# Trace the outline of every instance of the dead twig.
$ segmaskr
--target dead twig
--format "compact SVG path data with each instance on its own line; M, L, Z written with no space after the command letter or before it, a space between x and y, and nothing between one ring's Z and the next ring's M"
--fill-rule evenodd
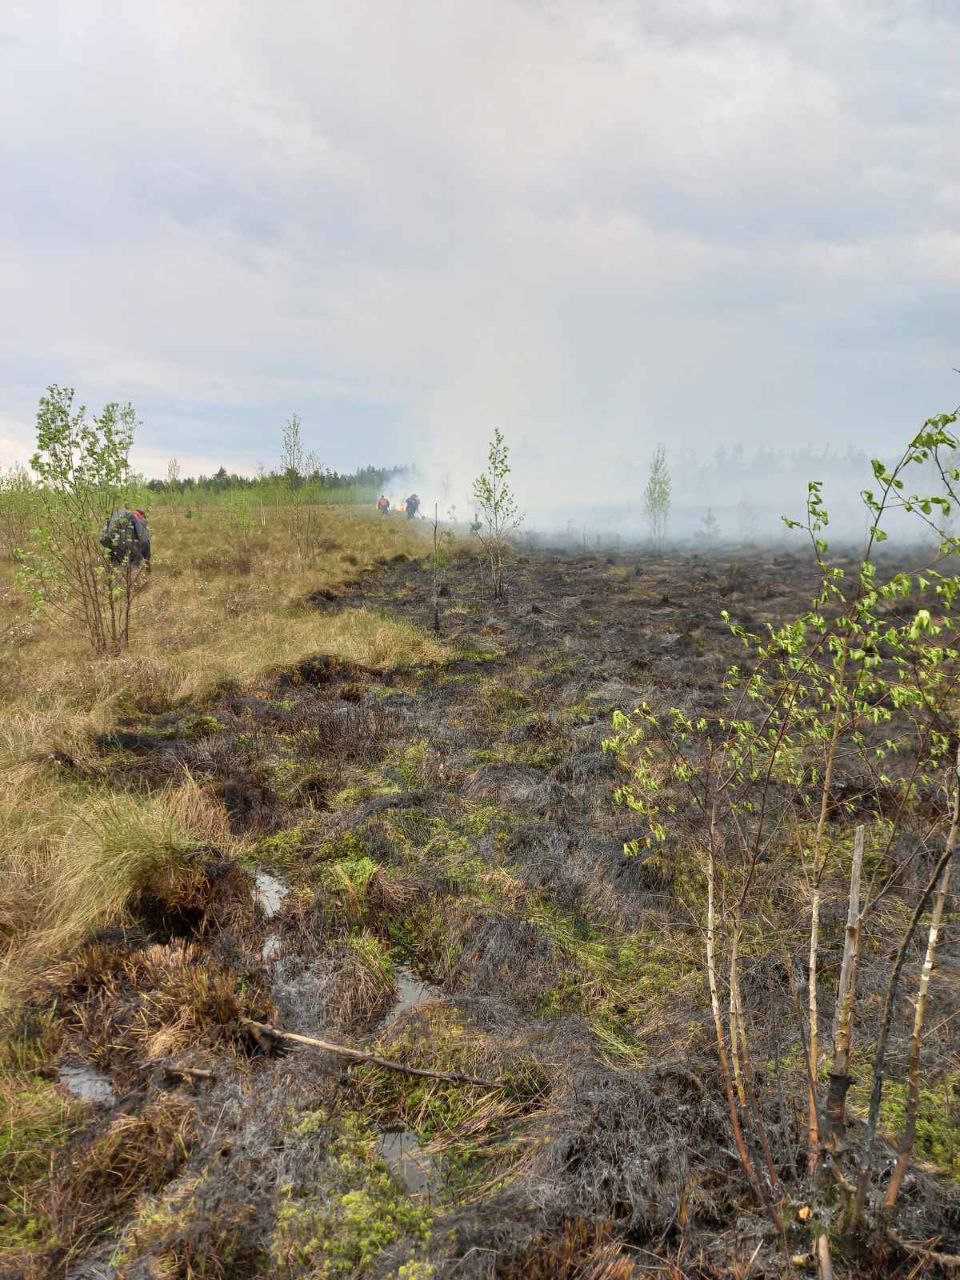
M372 1064L398 1073L487 1089L498 1089L503 1087L502 1082L494 1082L459 1073L445 1073L414 1067L381 1057L371 1052L337 1044L316 1038L288 1032L243 1017L239 1022L261 1046L274 1046L280 1042L289 1042L320 1050L351 1061Z

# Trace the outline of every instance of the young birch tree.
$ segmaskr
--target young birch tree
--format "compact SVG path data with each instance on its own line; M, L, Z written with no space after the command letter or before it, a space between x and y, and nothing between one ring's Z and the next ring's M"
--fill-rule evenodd
M511 471L509 463L509 449L500 430L496 429L489 446L486 468L474 482L473 496L478 508L478 515L473 527L490 571L495 599L501 602L505 597L505 575L506 561L509 550L509 536L521 526L524 516L520 511L509 483Z
M128 645L133 601L142 580L130 562L112 567L101 544L101 533L112 512L126 509L131 481L129 455L137 423L132 405L108 403L97 417L88 417L85 406L74 407L74 389L51 386L40 401L37 418L37 449L30 463L38 479L36 496L38 525L20 556L22 583L33 599L34 611L56 625L81 626L97 654L117 653Z
M657 551L662 550L667 527L671 503L672 483L665 448L658 444L652 459L643 497L643 509L653 541Z

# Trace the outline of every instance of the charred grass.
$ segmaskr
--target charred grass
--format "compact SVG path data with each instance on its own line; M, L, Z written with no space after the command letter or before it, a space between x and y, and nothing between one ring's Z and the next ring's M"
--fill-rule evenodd
M1 921L6 942L18 941L16 1015L35 1032L2 1080L23 1157L12 1162L10 1260L57 1275L82 1258L104 1258L117 1277L495 1277L717 1277L740 1274L780 1276L787 1265L751 1202L731 1146L701 976L697 877L679 831L658 856L625 858L622 844L637 834L630 815L613 806L617 763L602 751L611 712L645 701L694 709L715 705L733 643L716 621L721 607L773 618L804 597L800 567L757 558L726 566L688 559L647 562L544 555L517 566L512 604L494 614L475 598L475 567L457 559L449 570L444 646L423 637L432 615L430 574L405 555L363 576L346 560L347 533L334 550L343 574L301 593L291 646L316 627L317 642L289 659L212 665L213 681L78 721L58 760L22 768L19 795L38 789L39 831L14 820L13 893ZM349 1065L299 1049L272 1055L245 1030L245 1019L350 1042L414 1067L468 1074L492 1083L479 1089ZM790 1014L785 970L760 936L744 940L744 999L771 1029L758 1069L773 1078L800 1068L777 1048L776 1023ZM923 1154L951 1173L955 1162L953 1005L945 998L933 1047L944 1063L924 1110ZM51 1080L55 1063L70 1053L110 1075L118 1101L99 1110L78 1109ZM430 1197L413 1193L379 1154L378 1136L395 1131L420 1144L438 1174ZM771 1144L782 1167L796 1161L803 1118L785 1106L771 1120ZM258 905L253 878L267 871L289 890L274 914ZM183 572L232 576L234 593L263 591L239 565L203 569L195 560ZM917 1228L945 1218L944 1196L915 1194ZM414 978L431 986L399 1015L396 1000ZM798 886L782 884L783 908L797 901ZM902 1259L887 1260L887 1274L908 1275Z

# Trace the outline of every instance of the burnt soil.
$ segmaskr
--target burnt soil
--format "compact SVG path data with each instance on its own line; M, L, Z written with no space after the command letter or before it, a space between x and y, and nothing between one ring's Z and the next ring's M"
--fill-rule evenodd
M249 688L221 687L204 702L124 725L101 741L93 772L116 788L160 788L189 773L222 797L246 852L240 863L200 850L191 899L140 901L135 925L97 940L51 997L68 1033L64 1052L93 1062L112 1082L116 1100L92 1107L81 1146L160 1107L189 1111L167 1163L104 1223L50 1254L50 1274L83 1277L213 1276L606 1277L748 1275L795 1274L749 1195L730 1138L699 958L701 936L676 890L676 875L655 856L625 856L624 844L640 833L636 816L615 802L618 769L603 748L615 709L629 712L642 701L695 713L720 707L723 672L741 651L720 613L753 627L799 613L817 587L805 557L756 554L739 559L543 554L515 565L505 606L482 600L476 562L468 558L447 569L441 628L452 658L436 666L379 673L320 655ZM399 557L340 593L317 593L317 609L370 608L429 627L433 618L431 567ZM391 1075L298 1047L284 1051L250 1034L244 1016L440 1071L462 1070L500 1084L484 1090ZM370 1153L378 1133L412 1133L434 1162L426 1226L403 1206L421 1202ZM187 1035L130 1038L180 973L217 974ZM785 1108L772 1130L777 1161L796 1163L803 1120ZM392 1017L398 972L417 976L427 993ZM955 1243L960 1218L947 1191L938 1199L939 1234ZM760 972L748 998L787 1001L777 974ZM265 871L288 890L266 909L253 877ZM889 1258L884 1274L908 1276L917 1260Z

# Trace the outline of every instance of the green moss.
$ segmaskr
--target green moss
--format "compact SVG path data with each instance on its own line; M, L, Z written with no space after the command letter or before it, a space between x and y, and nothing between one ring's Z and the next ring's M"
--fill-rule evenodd
M437 1272L433 1264L426 1261L411 1260L401 1265L393 1275L392 1280L435 1280Z
M476 750L471 753L470 765L520 765L540 769L550 769L560 762L563 752L558 742L525 741L518 743L499 743L495 747Z
M54 1085L31 1077L3 1076L0 1080L0 1168L3 1172L0 1184L0 1262L5 1253L41 1244L50 1245L51 1224L45 1209L43 1193L48 1184L59 1154L80 1127L84 1110L80 1105L64 1097Z
M386 781L378 774L341 789L333 795L329 803L331 808L337 810L345 810L358 807L376 796L402 794L403 788L394 781Z
M916 1158L929 1161L937 1166L955 1182L960 1182L960 1074L951 1074L933 1083L921 1083L914 1150ZM907 1086L905 1081L886 1081L884 1089L880 1118L881 1127L895 1140L902 1134L906 1117ZM867 1112L872 1081L865 1077L853 1086L850 1097L852 1106Z
M489 682L483 686L482 696L487 714L501 723L509 725L524 721L531 705L530 698L513 685Z
M422 1243L429 1239L432 1216L429 1208L408 1198L377 1154L375 1135L359 1116L348 1116L341 1131L331 1134L328 1161L324 1174L331 1191L322 1197L311 1195L309 1189L289 1184L282 1188L270 1250L271 1274L300 1274L305 1271L321 1280L335 1280L366 1273L385 1248L403 1239ZM295 1140L315 1142L326 1118L307 1118L300 1121L291 1134Z
M186 716L182 722L181 735L192 740L216 734L223 731L224 727L217 717L211 714L197 713Z
M288 870L299 865L303 858L305 842L305 834L301 826L286 829L261 839L254 846L249 859L255 866L265 866L273 869Z

